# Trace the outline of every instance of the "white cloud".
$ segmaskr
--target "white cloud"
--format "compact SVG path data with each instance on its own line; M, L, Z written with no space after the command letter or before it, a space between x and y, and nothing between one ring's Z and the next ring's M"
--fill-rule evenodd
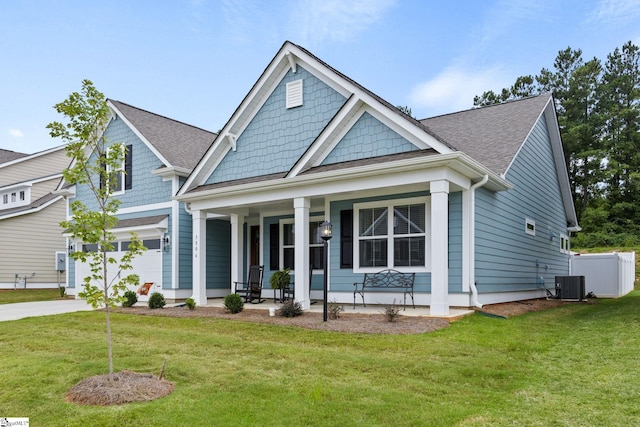
M418 109L428 111L428 116L458 111L473 108L473 99L475 95L479 95L489 90L500 91L503 87L510 86L509 79L499 67L490 68L482 70L461 68L451 66L432 79L419 84L412 90L409 97L410 105Z
M10 136L20 138L24 137L24 135L22 131L18 129L9 129L8 133L9 133Z
M321 43L326 40L341 42L348 41L384 17L384 13L394 5L395 0L300 0L291 14L291 25L302 39L301 43L313 46Z
M601 0L594 9L590 15L589 22L598 22L613 25L631 22L639 18L640 16L640 3L636 0Z

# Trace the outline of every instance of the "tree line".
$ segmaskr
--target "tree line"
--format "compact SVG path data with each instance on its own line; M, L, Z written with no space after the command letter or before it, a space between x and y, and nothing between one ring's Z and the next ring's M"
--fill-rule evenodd
M538 75L519 76L513 85L498 92L488 91L474 98L474 106L483 106L515 100L544 93L553 93L572 193L580 226L584 229L573 238L574 245L587 247L600 246L630 246L640 244L640 49L630 41L608 54L604 62L597 58L584 61L581 49L574 50L570 47L560 51L555 59L553 69L542 68Z

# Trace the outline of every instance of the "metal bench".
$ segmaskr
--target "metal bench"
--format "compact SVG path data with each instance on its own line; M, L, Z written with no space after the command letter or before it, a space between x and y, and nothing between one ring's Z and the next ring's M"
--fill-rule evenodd
M356 302L356 294L360 294L362 298L363 306L366 307L364 296L365 290L384 289L403 291L404 308L406 311L406 298L408 294L411 297L413 309L415 306L413 293L415 273L404 273L391 269L387 269L376 273L365 273L363 281L354 283L354 310Z

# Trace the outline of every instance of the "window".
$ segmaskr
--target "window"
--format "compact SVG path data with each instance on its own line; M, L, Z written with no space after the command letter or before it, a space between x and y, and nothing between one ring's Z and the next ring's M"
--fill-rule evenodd
M1 201L2 209L19 207L29 205L30 201L31 192L31 188L30 184L22 184L24 185L13 186L10 190L6 190L0 193L1 197Z
M116 169L112 169L110 165L107 164L106 168L107 176L107 180L109 187L111 193L115 195L124 193L124 159L123 157L120 164ZM116 155L111 153L116 147L110 147L107 151L107 155L109 156ZM121 146L117 146L123 149L125 149Z
M418 270L427 271L429 258L427 253L428 243L428 198L414 198L408 199L358 204L354 205L354 229L357 233L353 246L355 266L356 270L377 271L383 268L394 268L414 271Z
M132 155L133 145L120 146L124 151L124 156L122 157L122 161L120 165L117 169L113 170L107 165L106 169L110 188L113 195L123 194L125 190L132 189Z
M281 234L280 243L281 264L279 268L288 268L293 271L295 262L295 225L292 218L280 221ZM324 220L315 218L309 222L308 230L309 234L309 255L310 265L312 269L322 269L324 261L324 242L320 236L319 231L319 226Z
M560 252L563 253L569 254L570 252L570 240L568 236L564 234L560 234Z
M536 233L535 232L536 230L535 221L531 219L527 218L525 220L525 232L530 235L535 236Z

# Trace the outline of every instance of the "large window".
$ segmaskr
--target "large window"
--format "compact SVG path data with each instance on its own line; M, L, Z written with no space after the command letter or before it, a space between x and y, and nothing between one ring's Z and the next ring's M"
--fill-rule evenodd
M377 271L384 268L392 268L409 271L426 271L428 267L428 223L428 198L414 198L408 199L396 200L358 204L354 205L354 229L357 233L354 243L354 253L355 269L367 271Z

